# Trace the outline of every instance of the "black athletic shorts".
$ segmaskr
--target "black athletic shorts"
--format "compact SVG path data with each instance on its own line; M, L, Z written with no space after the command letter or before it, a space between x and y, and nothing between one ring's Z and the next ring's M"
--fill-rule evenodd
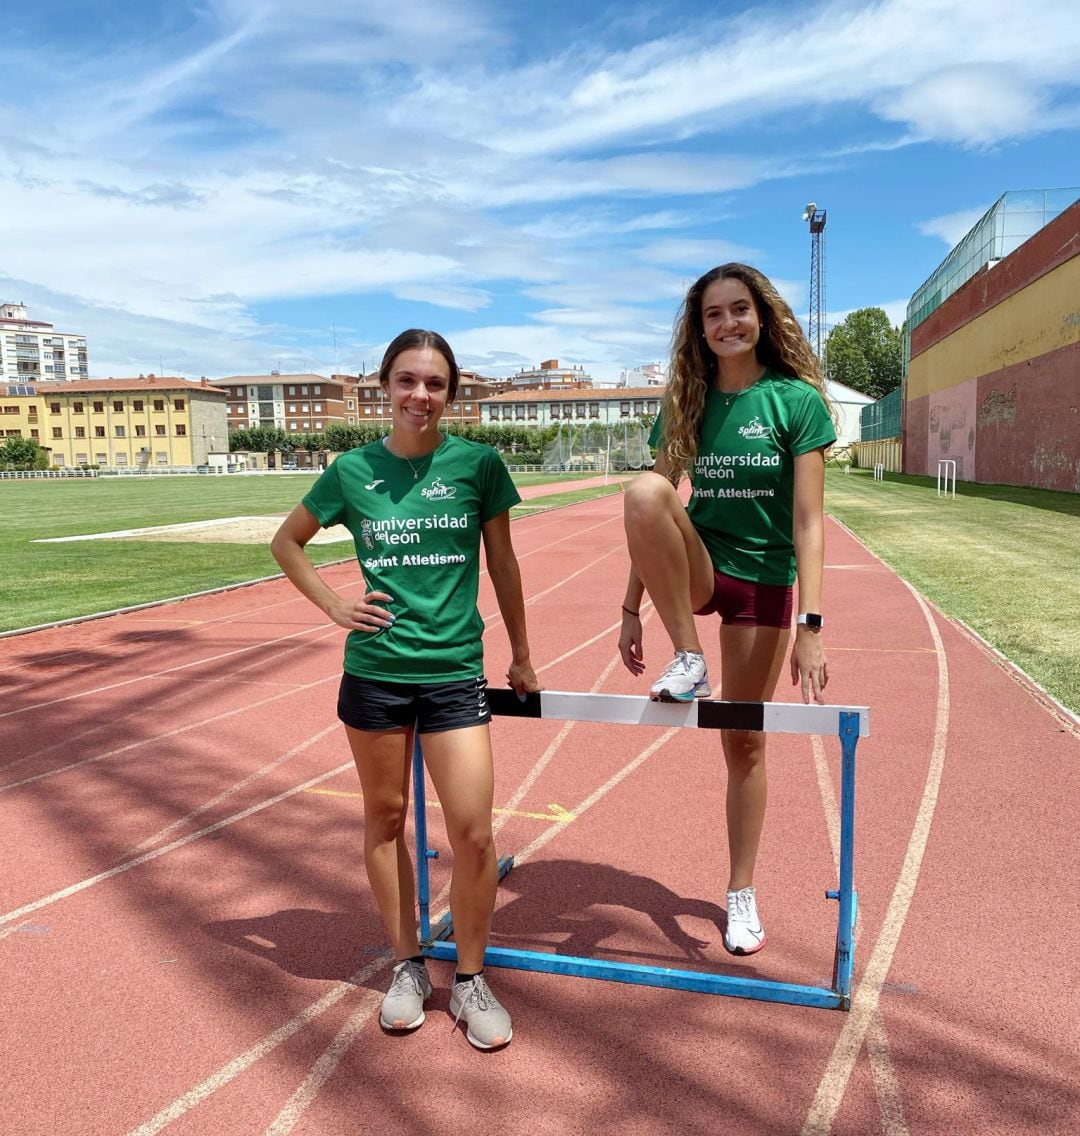
M384 732L410 727L416 723L421 734L439 732L485 724L492 720L486 694L487 680L483 677L444 683L396 683L360 678L345 672L339 688L338 717L343 723L358 730Z

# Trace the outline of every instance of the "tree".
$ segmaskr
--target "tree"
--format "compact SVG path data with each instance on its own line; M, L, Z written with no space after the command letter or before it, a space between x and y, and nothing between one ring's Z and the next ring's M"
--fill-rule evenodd
M899 329L892 326L885 311L878 306L853 311L828 333L826 349L828 377L877 400L900 385L902 373L902 337Z
M0 447L0 468L24 470L46 469L49 463L47 451L35 440L15 435L4 440Z

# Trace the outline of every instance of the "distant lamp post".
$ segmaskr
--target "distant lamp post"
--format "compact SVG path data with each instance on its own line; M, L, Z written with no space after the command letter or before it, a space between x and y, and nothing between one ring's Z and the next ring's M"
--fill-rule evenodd
M811 236L810 283L808 328L808 339L818 358L824 374L826 365L825 356L825 319L826 315L825 286L826 281L825 264L825 233L827 214L824 209L819 209L816 203L811 202L806 205L801 220L808 222Z

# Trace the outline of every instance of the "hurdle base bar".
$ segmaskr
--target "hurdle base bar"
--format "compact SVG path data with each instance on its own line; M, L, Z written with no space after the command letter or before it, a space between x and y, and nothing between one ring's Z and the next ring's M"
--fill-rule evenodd
M483 963L488 966L555 974L671 989L822 1008L849 1010L849 997L829 988L809 986L703 972L681 970L495 947L488 947ZM423 947L424 956L446 961L457 961L456 943L439 940Z

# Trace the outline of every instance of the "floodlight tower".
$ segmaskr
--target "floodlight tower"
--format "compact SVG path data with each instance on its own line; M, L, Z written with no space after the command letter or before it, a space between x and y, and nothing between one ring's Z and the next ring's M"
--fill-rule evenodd
M812 202L806 205L801 219L809 223L811 238L810 282L808 332L809 342L817 355L823 371L825 370L825 325L826 306L825 297L825 232L827 215L825 209L820 209Z

